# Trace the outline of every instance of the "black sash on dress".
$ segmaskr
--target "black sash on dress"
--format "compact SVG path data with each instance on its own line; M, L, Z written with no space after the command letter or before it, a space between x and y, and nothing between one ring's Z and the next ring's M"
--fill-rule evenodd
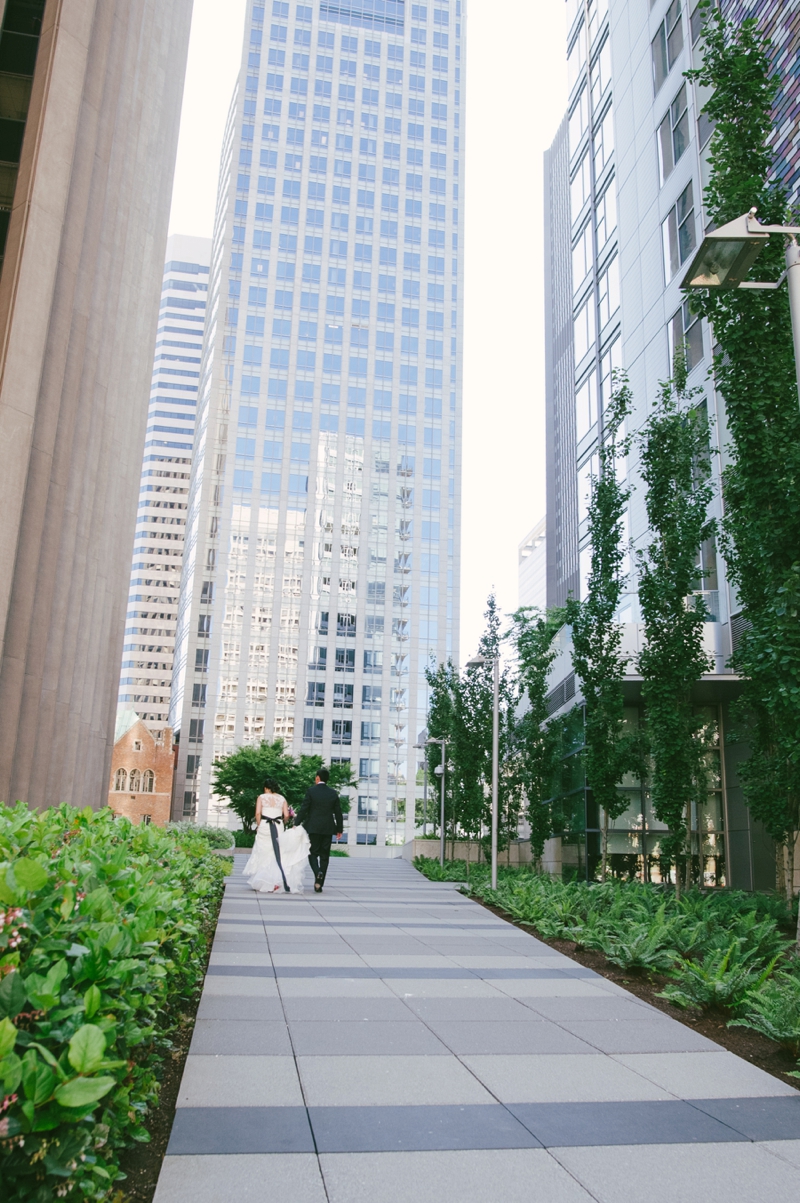
M268 823L270 831L274 855L282 877L285 892L290 892L282 865L277 828L276 824L283 821L280 817L271 818L266 816L262 816L262 821Z

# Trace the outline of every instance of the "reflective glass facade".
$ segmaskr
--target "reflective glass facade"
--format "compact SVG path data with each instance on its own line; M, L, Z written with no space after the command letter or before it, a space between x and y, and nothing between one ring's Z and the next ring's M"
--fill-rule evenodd
M464 15L461 0L422 6L377 0L300 5L277 2L249 6L243 60L223 150L185 560L172 703L172 723L180 732L177 811L227 822L210 791L211 762L244 744L281 737L292 751L348 760L359 783L347 830L351 843L402 842L417 801L415 735L426 724L425 666L457 652L460 500Z
M184 539L212 242L201 238L173 235L168 240L155 352L127 610L118 702L122 708L133 710L153 729L161 729L168 720Z

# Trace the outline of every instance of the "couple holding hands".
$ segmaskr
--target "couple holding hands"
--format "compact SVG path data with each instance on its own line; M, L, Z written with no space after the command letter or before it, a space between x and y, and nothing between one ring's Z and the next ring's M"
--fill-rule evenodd
M310 865L314 878L314 890L318 893L322 891L328 867L333 834L342 835L343 819L339 796L328 786L329 770L322 767L316 776L314 785L309 788L292 827L286 827L293 814L274 779L267 780L256 804L256 836L252 853L243 871L254 891L271 893L281 891L301 894L306 861Z

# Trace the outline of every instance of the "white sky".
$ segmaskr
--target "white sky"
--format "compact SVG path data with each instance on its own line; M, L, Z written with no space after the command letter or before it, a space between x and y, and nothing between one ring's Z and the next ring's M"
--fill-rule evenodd
M566 107L565 0L469 0L466 108L465 320L461 612L461 659L473 652L482 628L485 599L493 587L505 612L517 607L517 546L545 511L542 156L553 137ZM240 59L246 0L195 0L170 228L170 232L211 237L222 135Z

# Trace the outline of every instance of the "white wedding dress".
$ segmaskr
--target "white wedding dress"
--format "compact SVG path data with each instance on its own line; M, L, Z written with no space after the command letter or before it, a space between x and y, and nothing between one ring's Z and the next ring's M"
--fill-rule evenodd
M285 830L282 816L285 799L277 794L261 795L262 815L251 855L243 871L251 886L255 891L271 893L278 887L279 892L284 892L284 877L291 893L302 893L310 843L309 837L302 825ZM273 828L277 837L281 867L276 860L272 834Z

